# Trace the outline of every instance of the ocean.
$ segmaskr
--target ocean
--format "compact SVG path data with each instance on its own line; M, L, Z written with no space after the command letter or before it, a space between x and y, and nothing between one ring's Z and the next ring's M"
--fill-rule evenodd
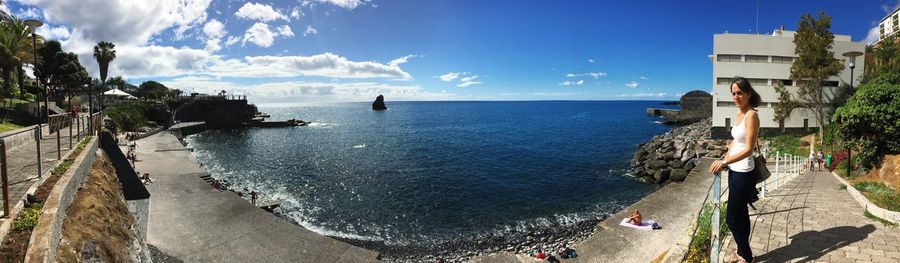
M258 205L281 204L276 213L299 225L316 232L387 253L445 253L454 249L476 249L480 246L504 246L531 242L527 237L537 231L552 229L564 231L586 221L594 223L649 194L658 187L628 177L629 162L636 146L670 129L644 113L647 107L673 108L656 101L540 101L518 102L388 102L386 111L371 111L371 103L341 103L293 107L259 108L276 120L299 119L313 123L306 127L212 130L187 137L185 141L214 178L229 181L234 189L254 190L259 194Z

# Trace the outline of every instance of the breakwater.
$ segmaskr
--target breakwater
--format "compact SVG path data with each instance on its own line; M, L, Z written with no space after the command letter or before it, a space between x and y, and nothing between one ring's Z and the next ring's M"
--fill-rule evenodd
M664 134L655 136L648 142L638 146L633 155L631 162L632 169L631 174L644 181L660 184L670 182L682 182L690 172L698 164L701 157L721 158L727 151L727 142L723 140L713 140L710 136L711 119L707 118L693 124L677 127Z

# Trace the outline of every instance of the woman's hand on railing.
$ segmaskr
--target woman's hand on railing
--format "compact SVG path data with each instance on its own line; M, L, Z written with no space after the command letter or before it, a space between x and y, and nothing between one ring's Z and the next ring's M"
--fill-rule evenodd
M727 167L721 160L715 160L710 166L709 170L711 173L715 173L719 172L723 170Z

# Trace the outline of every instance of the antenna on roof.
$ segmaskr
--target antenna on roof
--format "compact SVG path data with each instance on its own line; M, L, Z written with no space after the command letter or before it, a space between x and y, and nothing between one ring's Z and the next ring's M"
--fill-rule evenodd
M759 34L759 0L757 0L756 7L756 34Z

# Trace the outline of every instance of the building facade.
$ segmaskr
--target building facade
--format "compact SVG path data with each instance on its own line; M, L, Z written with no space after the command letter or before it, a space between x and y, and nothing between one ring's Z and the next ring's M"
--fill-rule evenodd
M757 109L759 114L761 133L804 132L819 126L813 112L805 109L796 109L781 123L774 120L774 106L779 103L778 94L773 87L780 80L795 99L798 86L790 78L790 69L795 57L794 31L786 31L782 28L776 30L770 35L748 34L714 34L714 52L709 57L713 65L712 90L713 103L711 135L715 138L729 138L730 127L736 124L734 120L738 110L731 97L730 88L732 79L736 76L747 78L756 91L760 94L762 102ZM865 44L861 42L852 42L849 35L835 35L832 51L837 59L845 61L844 53L850 51L864 52ZM839 75L831 78L825 83L826 94L832 94L841 83L849 83L851 71L848 66ZM856 66L853 71L855 83L859 81L864 71L864 57L857 57Z
M879 26L879 42L885 38L896 34L900 33L900 7L891 13L886 16L880 21Z

